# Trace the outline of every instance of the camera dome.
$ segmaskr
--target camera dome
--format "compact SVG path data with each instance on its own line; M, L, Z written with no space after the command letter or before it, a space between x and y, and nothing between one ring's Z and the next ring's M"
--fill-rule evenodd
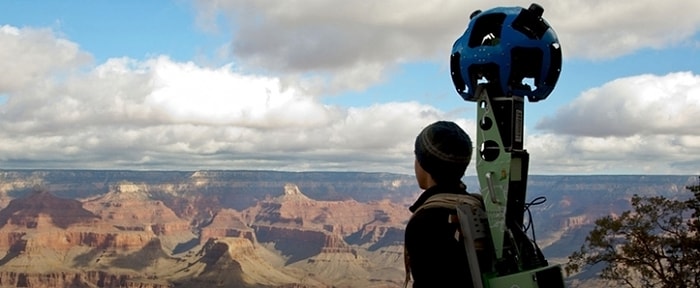
M562 56L560 44L552 27L542 18L543 10L541 6L533 4L527 9L520 7L499 7L484 11L475 11L472 15L466 31L453 45L450 63L452 80L458 93L467 101L476 101L475 88L482 83L488 83L489 90L497 89L501 96L511 96L527 97L530 102L536 102L547 98L553 90L561 72Z

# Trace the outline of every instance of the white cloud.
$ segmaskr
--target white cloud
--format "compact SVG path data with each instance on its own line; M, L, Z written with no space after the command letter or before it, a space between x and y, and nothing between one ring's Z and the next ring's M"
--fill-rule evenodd
M317 96L303 89L303 85L289 85L275 77L246 74L233 71L230 65L213 68L202 67L192 63L175 62L163 56L141 61L125 58L113 58L95 67L81 67L82 63L58 59L45 65L42 83L21 82L11 91L6 93L8 101L0 106L0 161L7 167L170 169L331 169L342 170L412 172L413 139L423 126L447 116L433 107L414 102L403 102L376 104L368 107L341 108L320 103ZM50 41L57 38L49 32L31 41ZM463 119L455 119L466 128L474 125ZM60 40L68 47L78 46L65 40ZM7 62L11 56L5 56L0 63ZM74 55L81 55L85 52L75 51ZM52 49L66 49L59 45ZM53 50L49 49L43 52L51 54Z
M200 168L251 169L394 171L412 173L412 143L420 128L435 120L453 117L431 106L415 102L380 103L367 107L342 108L322 104L319 97L348 90L361 90L385 79L396 65L417 60L434 60L444 64L453 41L463 33L472 10L494 7L492 1L387 1L369 2L327 1L213 1L198 1L201 25L213 28L219 14L227 17L234 33L230 45L234 64L212 68L159 56L143 61L117 57L93 67L91 56L76 44L55 35L51 30L0 26L0 70L13 72L0 76L0 109L0 159L7 167L196 169ZM550 132L529 136L526 146L532 155L532 173L598 173L602 171L636 171L654 173L697 171L700 141L693 116L698 115L698 76L686 71L662 76L644 75L621 79L583 93L576 101L537 126ZM700 28L699 1L675 0L667 1L635 0L615 1L542 1L545 16L559 34L566 57L600 59L628 54L641 49L686 45ZM455 119L474 136L471 120ZM505 1L497 5L528 5L532 2Z
M452 44L466 29L469 15L475 10L485 10L498 6L515 6L528 7L531 2L503 1L495 4L491 1L388 1L360 2L329 0L305 1L215 0L211 1L195 1L202 26L213 27L221 14L229 20L234 32L231 47L233 55L248 65L289 73L330 72L343 74L345 70L356 71L361 69L370 74L378 67L389 67L406 61L427 59L443 61L449 55ZM613 58L646 48L656 49L680 45L700 31L700 19L695 12L700 10L700 1L676 0L665 1L651 0L597 1L564 1L544 0L538 2L545 10L544 17L554 28L562 43L564 54L568 57L596 59ZM364 87L382 79L375 77L353 83L352 87Z
M41 83L49 76L61 76L54 74L55 72L77 69L91 61L91 56L87 53L80 51L78 45L63 39L55 37L50 29L44 29L18 28L3 24L0 29L0 70L4 72L0 80L0 92L12 92L26 85L31 84Z
M700 135L696 119L700 112L700 75L695 75L690 72L678 72L660 76L647 74L614 80L598 88L594 88L584 92L575 100L559 109L554 116L543 118L537 125L538 129L550 130L558 134L567 134L598 137L617 136L625 137L633 135Z
M700 112L700 76L685 71L661 76L653 75L642 75L614 80L600 87L586 91L569 104L560 108L553 117L543 118L536 126L548 133L532 135L528 140L527 147L535 160L536 170L548 173L599 173L603 171L622 173L639 173L676 174L700 173L700 131L696 120Z
M234 33L230 48L233 55L241 61L241 65L292 75L300 75L327 78L322 88L331 93L340 89L360 90L385 79L383 73L402 61L425 58L444 58L466 21L448 22L436 16L449 14L451 19L466 19L469 13L461 9L463 5L458 2L424 2L408 3L400 1L359 2L337 1L196 1L200 13L199 21L203 27L213 28L220 14L230 20Z
M229 65L215 69L207 69L199 67L192 63L175 63L163 57L148 62L153 75L151 83L153 90L145 99L145 104L163 112L176 121L181 122L211 124L231 124L252 127L270 127L293 126L301 128L326 125L333 119L333 108L321 105L303 91L293 87L283 87L278 78L237 74L232 72Z
M613 58L646 48L658 49L680 45L700 31L700 19L695 11L700 10L700 1L678 0L663 1L649 0L597 1L574 0L576 1L548 1L542 3L545 8L545 16L555 29L561 40L564 54L573 57L578 57L594 59L602 59Z
M236 0L219 0L207 1L197 0L194 6L198 11L198 21L202 27L215 28L222 18L228 20L233 36L227 48L239 66L258 71L265 71L278 75L283 83L306 82L308 91L316 91L321 95L332 95L350 90L360 91L388 79L400 64L415 61L435 61L447 66L447 59L454 41L463 34L468 24L468 17L475 10L485 10L498 6L515 6L528 7L531 2L509 0L496 3L484 0L472 1L408 1L400 0L367 2L327 0L304 1ZM700 19L695 11L700 11L700 1L676 0L570 1L543 0L538 2L545 9L544 16L558 34L565 58L608 59L630 54L643 49L660 49L682 45L692 46L691 40L700 30Z
M527 140L527 148L531 156L531 169L537 173L556 174L598 174L602 173L641 174L700 174L700 137L683 135L674 136L664 135L637 135L621 137L597 137L562 135L548 133L531 135Z

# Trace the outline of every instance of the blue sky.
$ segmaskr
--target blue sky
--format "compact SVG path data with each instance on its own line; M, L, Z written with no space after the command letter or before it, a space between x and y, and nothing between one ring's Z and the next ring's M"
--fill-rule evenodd
M475 139L475 104L461 100L451 84L447 60L453 43L465 30L470 12L500 6L530 6L528 1L380 1L353 2L328 0L316 1L12 1L0 3L0 68L5 72L0 78L0 168L164 169L168 170L243 169L362 171L413 173L412 141L421 128L439 119L456 121ZM700 133L695 120L700 113L700 27L700 2L690 0L654 1L552 1L538 1L545 9L544 16L558 34L564 56L561 76L553 93L544 101L526 104L526 147L531 155L531 174L700 174ZM475 174L472 164L467 174Z

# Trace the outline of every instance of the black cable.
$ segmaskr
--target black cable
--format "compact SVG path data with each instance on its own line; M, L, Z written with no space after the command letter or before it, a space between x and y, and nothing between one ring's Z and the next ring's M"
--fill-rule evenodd
M526 234L529 229L532 229L532 241L536 243L536 239L534 223L531 211L530 210L530 206L533 206L540 205L546 202L547 200L545 196L540 196L535 198L529 202L525 204L524 210L527 211L528 215L528 223L526 227L525 226L523 230Z

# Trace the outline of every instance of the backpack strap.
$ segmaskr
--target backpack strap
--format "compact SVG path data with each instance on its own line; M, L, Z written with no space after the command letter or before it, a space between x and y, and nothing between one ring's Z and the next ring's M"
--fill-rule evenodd
M424 209L435 208L444 208L455 209L459 205L467 205L473 207L484 207L482 195L474 194L460 194L438 193L428 198L413 214L414 215L419 211Z
M449 223L459 223L459 228L455 236L456 238L464 236L464 232L473 233L473 225L468 225L465 220L461 220L466 217L464 213L468 213L470 218L486 219L485 213L485 209L481 195L475 194L461 194L439 193L430 197L420 206L414 211L413 216L422 210L436 208L446 208L454 210L454 214L451 213L449 218L447 219ZM406 275L403 288L407 288L411 279L410 262L410 258L404 243L404 260ZM468 239L474 239L472 233Z

